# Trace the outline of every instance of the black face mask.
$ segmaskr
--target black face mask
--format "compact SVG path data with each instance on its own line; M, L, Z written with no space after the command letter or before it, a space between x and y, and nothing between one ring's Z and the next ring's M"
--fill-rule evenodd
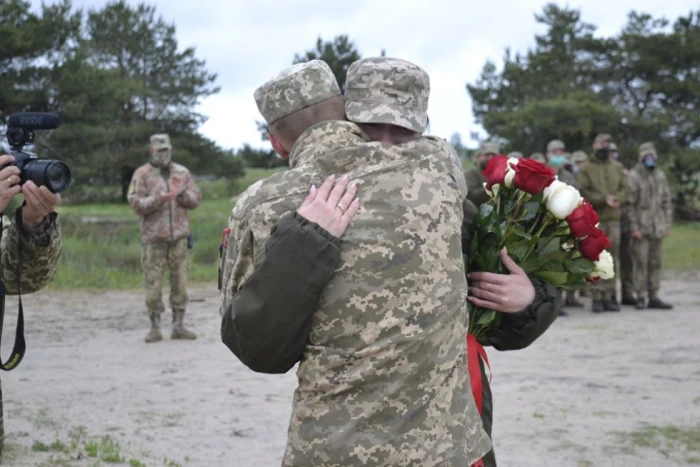
M655 169L657 165L656 160L652 155L648 154L644 156L643 157L642 162L645 167L650 170Z
M598 149L595 154L597 158L601 160L605 160L609 159L609 149L605 148L601 148L603 149Z

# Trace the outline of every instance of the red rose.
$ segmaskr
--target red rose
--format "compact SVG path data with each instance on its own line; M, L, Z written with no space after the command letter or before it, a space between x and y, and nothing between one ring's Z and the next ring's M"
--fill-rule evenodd
M587 274L583 277L585 277L586 282L591 283L595 283L599 282L600 278L601 277L595 276L597 277L592 277Z
M514 166L515 174L513 182L516 188L531 194L539 194L555 180L555 173L552 169L541 163L530 159L520 159L517 165Z
M493 185L498 184L503 184L505 176L508 159L505 155L496 155L491 157L482 173L482 174L487 180L486 188L490 190Z
M599 222L599 218L594 208L585 200L583 204L576 208L566 219L571 231L573 237L580 238L595 234L598 230L596 226Z
M598 229L579 243L579 250L584 257L592 261L598 261L600 257L600 253L611 246L611 244L607 236L603 232Z

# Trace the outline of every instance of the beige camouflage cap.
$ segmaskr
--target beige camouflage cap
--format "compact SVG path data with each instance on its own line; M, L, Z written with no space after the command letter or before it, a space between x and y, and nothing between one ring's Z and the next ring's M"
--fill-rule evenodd
M570 159L572 163L585 162L589 162L589 158L587 154L583 151L578 151L572 152Z
M340 88L334 75L330 68L324 61L318 60L311 61L294 65L285 69L276 76L255 90L254 96L258 109L268 124L272 124L278 120L302 109L341 94Z
M488 154L500 154L500 147L497 143L491 142L484 142L480 144L479 149L477 155Z
M533 153L529 158L536 161L543 163L547 163L546 162L545 156L541 153Z
M360 60L352 64L348 70L345 91L345 109L347 118L354 123L379 123L396 125L414 131L422 133L427 125L427 112L430 89L429 75L417 65L400 59L381 57L373 57Z
M645 142L639 146L639 155L642 156L649 153L653 153L656 154L657 152L655 146L652 142Z
M598 135L597 135L594 141L594 144L608 142L612 143L614 141L613 140L610 134L600 134Z
M172 149L171 142L168 134L155 134L150 137L150 144L153 149L157 151L161 149Z
M565 150L565 145L563 141L559 140L553 140L548 143L547 148L547 152L551 152L557 150Z

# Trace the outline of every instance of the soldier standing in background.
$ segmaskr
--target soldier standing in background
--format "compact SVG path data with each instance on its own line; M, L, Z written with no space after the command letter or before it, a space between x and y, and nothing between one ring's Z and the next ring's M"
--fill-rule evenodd
M634 287L636 294L636 308L670 309L674 306L662 301L658 296L662 263L662 241L670 232L673 211L670 189L665 175L657 166L658 154L653 143L647 142L639 146L639 163L630 171L628 183L629 188L628 207L628 214L633 246L633 259ZM648 303L644 300L648 296Z
M571 154L570 158L572 165L572 170L574 174L577 178L577 185L578 183L578 175L581 167L589 162L588 155L584 151L575 151Z
M495 143L489 142L483 142L480 146L478 151L475 156L475 167L465 172L465 177L468 189L467 199L474 203L477 207L489 201L489 197L485 190L484 184L486 180L481 173L485 168L491 157L498 154L500 150L499 146Z
M195 339L196 335L184 327L183 320L188 298L187 292L188 254L190 231L188 211L196 208L201 201L201 193L186 167L171 161L172 157L172 148L168 134L157 134L150 137L150 161L138 168L133 175L128 194L128 201L134 212L141 217L142 266L145 274L146 304L152 328L144 340L148 343L161 341L160 318L165 309L162 298L162 283L163 271L167 263L169 271L170 285L170 303L173 313L173 323L171 339Z
M617 143L611 142L610 145L610 158L615 161L619 162L619 157L618 148L616 144Z
M537 153L533 153L529 158L538 162L540 162L546 164L547 164L547 161L545 157L542 153L536 152Z
M621 290L621 304L625 306L636 306L636 301L634 294L634 266L633 240L631 236L631 231L629 215L630 206L627 202L621 207L620 244L620 258L619 263ZM623 172L627 188L629 194L629 179L630 171L623 166Z
M523 154L522 153L517 151L513 151L508 154L509 159L510 157L519 159L523 158Z
M597 212L600 219L600 228L607 236L612 244L609 250L615 265L615 278L608 280L602 280L592 286L592 311L597 313L605 311L619 311L620 307L616 297L616 279L619 274L620 229L621 207L627 200L627 191L622 166L617 162L610 159L610 152L611 136L607 134L599 134L595 139L593 146L594 154L589 164L582 166L580 170L578 179L580 192L590 203Z

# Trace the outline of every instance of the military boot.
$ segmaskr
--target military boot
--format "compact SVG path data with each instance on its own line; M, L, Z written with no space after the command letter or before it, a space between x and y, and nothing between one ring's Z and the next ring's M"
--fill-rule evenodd
M160 341L163 339L160 328L160 313L150 313L149 316L151 323L151 328L145 339L145 343L152 343Z
M583 307L584 305L583 303L577 300L575 293L575 291L567 291L566 300L566 305L572 307Z
M620 306L617 301L614 297L613 298L605 300L602 301L602 306L603 304L604 311L617 312L621 311L620 310Z
M184 315L184 310L173 310L173 324L171 336L171 339L176 340L192 340L196 339L196 334L193 332L185 328L183 323Z
M596 313L600 313L604 311L603 302L599 299L593 299L592 302L592 312Z
M635 308L638 310L642 310L646 308L646 302L644 298L638 298L635 303Z
M648 303L647 308L651 309L655 309L668 310L673 309L673 305L670 304L662 301L662 300L657 297L653 297L655 298L650 298Z

